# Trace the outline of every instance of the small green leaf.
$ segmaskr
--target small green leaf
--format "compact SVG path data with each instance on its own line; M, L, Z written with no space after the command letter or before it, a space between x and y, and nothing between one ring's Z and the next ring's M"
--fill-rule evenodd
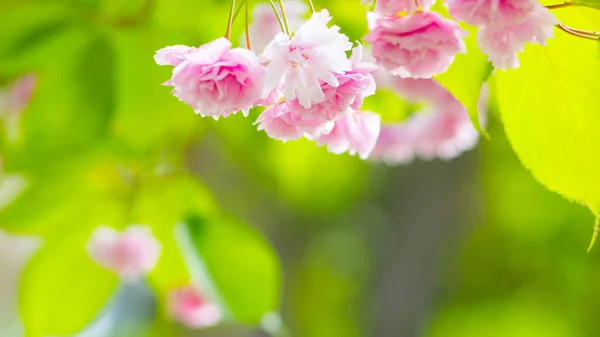
M78 31L72 30L68 35L71 39L62 43L70 43L69 48L62 47L51 57L60 58L60 62L45 66L44 71L39 73L38 85L32 100L28 106L27 113L23 115L22 138L11 150L16 158L10 158L12 162L23 161L27 169L43 169L43 163L55 160L59 157L70 156L75 153L86 152L98 147L98 141L105 138L108 133L111 118L114 111L115 99L115 61L113 46L101 32L86 30Z
M193 217L188 220L186 224L187 230L213 285L222 301L237 320L250 324L258 324L265 314L276 311L279 305L281 275L279 263L276 254L263 237L250 227L230 218L201 218Z
M521 65L519 69L496 73L498 101L507 135L515 151L524 165L531 171L535 178L551 190L560 193L565 197L586 204L596 215L600 210L600 133L600 96L596 93L600 85L600 49L597 42L575 37L557 30L555 38L549 41L547 47L536 45L530 45L520 57Z
M469 35L465 40L467 50L467 54L458 54L452 66L444 73L435 77L438 81L454 95L467 109L471 120L475 128L488 139L490 138L486 131L481 126L477 104L479 99L481 88L489 76L492 70L492 66L488 61L486 55L481 52L477 45L476 34L476 27L470 27L469 31Z
M572 0L573 4L579 4L587 6L598 9L600 10L600 0Z
M174 288L189 282L190 276L175 238L173 228L178 224L184 223L187 214L201 214L206 217L216 211L216 207L209 191L195 178L189 175L177 175L177 176L162 178L147 182L136 191L134 204L131 210L130 220L134 223L147 224L151 226L154 234L160 242L162 247L161 256L155 268L148 276L148 281L153 290L157 295L159 301L164 301L168 293Z
M12 6L4 9L0 15L0 54L5 57L16 58L22 57L26 54L31 52L77 24L77 17L72 13L68 7L55 4L41 4L25 4L18 6Z
M106 304L117 285L118 280L115 275L95 264L86 253L85 246L90 231L80 231L76 233L67 234L62 240L51 241L38 252L34 256L26 268L22 277L19 302L21 315L23 320L26 336L31 337L38 337L54 335L68 335L77 333L94 320Z

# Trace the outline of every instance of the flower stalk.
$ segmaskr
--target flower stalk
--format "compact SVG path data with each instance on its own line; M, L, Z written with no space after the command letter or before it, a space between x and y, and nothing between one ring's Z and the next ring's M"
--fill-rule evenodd
M594 226L594 230L592 238L587 250L588 254L590 252L594 245L600 231L600 216L599 214L596 218Z
M312 0L308 0L308 3L312 14L316 13L315 12L315 8L313 3Z
M281 16L283 17L283 21L285 28L286 34L289 35L291 34L290 31L287 16L285 11L285 7L283 1L284 0L278 0L281 10Z
M249 50L251 50L251 43L250 38L249 23L250 19L249 0L245 0L245 29L246 45Z
M572 35L579 37L593 40L598 41L600 41L600 32L596 31L590 31L582 30L570 27L561 23L557 26L557 27L563 31Z
M276 16L282 32L286 33L284 34L290 34L286 30L284 23L280 14L274 1L273 0L269 0L270 3Z
M233 22L234 19L235 9L236 0L232 0L230 10L229 16L227 29L226 31L225 38L229 40L230 39Z

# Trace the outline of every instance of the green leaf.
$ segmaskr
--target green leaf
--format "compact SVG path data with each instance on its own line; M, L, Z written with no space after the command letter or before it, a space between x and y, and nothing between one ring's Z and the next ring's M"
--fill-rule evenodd
M273 312L278 309L279 303L281 275L279 263L275 253L262 236L250 227L230 218L201 218L194 217L187 220L186 227L195 248L219 297L235 318L243 323L258 324L265 314Z
M66 234L62 240L51 241L34 256L24 271L20 288L19 308L27 337L39 337L53 335L70 335L78 332L95 319L99 314L116 288L118 280L115 275L95 264L86 253L85 244L91 231L79 231L75 233Z
M594 8L599 9L600 11L600 0L573 0L573 3L576 4L580 4Z
M37 234L46 238L72 226L79 226L82 220L91 215L89 209L91 204L96 209L105 213L119 213L124 217L125 207L121 202L127 188L123 183L118 170L118 158L100 152L88 154L68 160L48 163L44 166L44 171L36 174L26 174L23 179L26 183L25 189L4 205L0 205L0 228L16 233ZM118 223L123 219L117 219Z
M75 154L89 151L98 147L98 141L106 137L114 109L115 91L115 62L113 46L101 32L86 30L72 30L67 34L62 34L60 43L55 48L54 58L60 58L61 61L43 65L43 71L38 72L38 86L23 118L22 131L22 139L9 150L7 162L19 164L28 169L44 169L44 163ZM70 44L67 48L64 44Z
M178 224L183 223L189 214L200 214L208 216L216 211L216 206L209 191L194 177L187 175L178 175L180 176L169 177L146 183L136 192L135 201L131 211L131 222L136 223L147 224L151 226L154 234L161 243L162 249L161 256L156 267L147 277L150 285L158 296L158 300L162 302L173 288L186 284L191 279L175 237L173 228Z
M0 55L12 58L17 58L22 57L31 52L65 31L73 27L77 24L77 18L68 7L57 4L25 4L18 6L12 6L3 10L0 16Z
M479 113L477 105L479 98L482 85L488 78L492 70L492 66L488 61L486 55L481 52L477 45L476 36L476 28L472 26L469 30L469 35L465 40L467 50L467 54L458 54L452 66L444 73L435 77L437 81L449 90L468 110L469 116L475 128L489 140L489 136L480 123Z
M551 190L560 193L565 197L586 204L596 215L600 210L600 133L600 96L596 91L600 86L600 50L598 42L575 37L557 30L555 38L549 41L547 47L536 45L530 45L520 57L521 65L518 69L496 73L498 101L507 136L522 163L531 171L535 178Z
M115 31L113 38L119 59L118 88L118 97L114 122L112 126L112 130L116 138L129 148L145 153L158 149L166 148L170 150L183 148L189 144L190 138L198 124L203 121L190 107L180 101L171 94L169 88L161 84L170 78L171 69L157 65L153 59L154 52L170 43L160 35L140 29L133 29L126 31Z

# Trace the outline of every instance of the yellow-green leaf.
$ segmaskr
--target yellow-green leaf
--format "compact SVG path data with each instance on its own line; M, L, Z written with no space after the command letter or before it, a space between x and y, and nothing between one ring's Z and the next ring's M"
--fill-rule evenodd
M535 178L551 190L560 193L565 197L586 204L596 215L600 210L600 97L597 92L600 87L600 46L598 42L575 37L557 30L555 38L549 41L547 47L536 45L529 46L520 57L521 65L518 69L497 73L498 102L508 138L523 164L530 169Z

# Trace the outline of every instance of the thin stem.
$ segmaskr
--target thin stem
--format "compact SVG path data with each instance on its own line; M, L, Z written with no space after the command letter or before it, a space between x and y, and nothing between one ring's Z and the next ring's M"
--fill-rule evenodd
M372 8L371 11L375 11L377 7L377 1L379 0L373 0Z
M232 26L233 25L233 21L235 8L235 4L236 0L232 0L231 5L229 16L227 31L226 30L225 38L230 39Z
M546 6L547 9L557 9L566 7L573 4L573 1L571 0L567 1L565 1L565 2L561 4L551 5Z
M269 0L273 10L275 14L280 25L281 31L287 34L288 34L285 29L285 27L283 21L275 3L274 4L274 0Z
M575 36L593 40L598 41L600 41L600 34L596 32L586 31L572 28L565 25L561 23L557 27L565 32Z
M246 45L249 50L253 49L251 47L249 27L250 16L249 3L250 0L245 0L245 25Z
M582 30L570 27L567 26L563 24L563 26L574 32L587 35L596 36L600 37L600 31L594 31Z
M594 245L597 238L598 234L600 230L600 216L599 214L596 218L594 228L594 232L591 241L587 250L588 254L590 252Z
M286 34L289 35L290 35L290 31L288 22L285 10L285 7L283 3L283 0L278 0L281 9L281 13L283 18L283 21L285 26Z
M313 3L312 0L308 0L308 3L310 7L312 15L313 14L315 13L315 8Z
M248 0L244 0L244 2L238 5L238 6L233 17L233 21L235 22L235 20L241 11L244 5Z

